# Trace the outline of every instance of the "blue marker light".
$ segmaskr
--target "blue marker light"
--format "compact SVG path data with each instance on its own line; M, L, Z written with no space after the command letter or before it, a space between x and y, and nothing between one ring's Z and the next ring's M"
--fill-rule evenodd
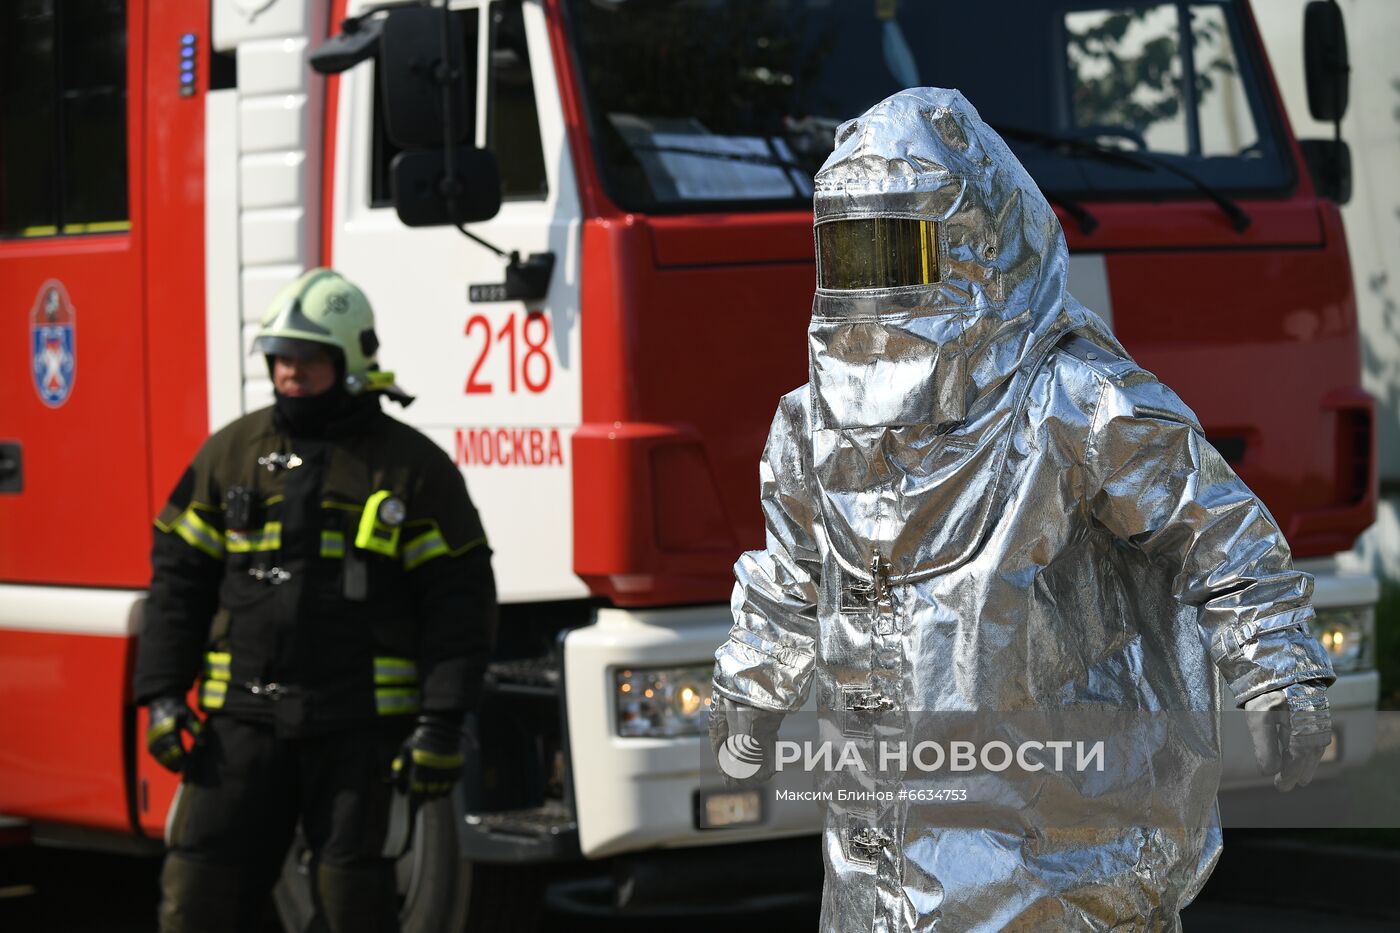
M181 36L180 64L181 68L179 86L180 96L192 98L196 96L195 84L196 80L195 65L197 38L195 33L186 33Z

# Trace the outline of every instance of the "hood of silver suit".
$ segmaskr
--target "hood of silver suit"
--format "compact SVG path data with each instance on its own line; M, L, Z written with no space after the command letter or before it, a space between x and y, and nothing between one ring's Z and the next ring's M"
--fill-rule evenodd
M858 292L817 289L808 337L814 424L816 430L925 425L941 432L966 422L980 399L1009 388L1009 378L1037 344L1063 329L1068 254L1059 220L1023 166L959 91L919 87L893 95L837 129L835 149L816 176L814 200L815 222L885 216L935 220L940 230L938 283Z
M831 535L834 555L850 574L860 577L876 552L904 576L942 572L964 560L990 529L1006 490L986 478L998 476L1020 404L1035 368L1060 338L1073 330L1123 356L1128 355L1099 318L1067 293L1068 252L1058 218L1023 166L965 98L955 90L916 88L896 94L838 128L836 148L815 178L815 222L876 217L904 217L937 221L940 232L938 281L934 284L854 291L817 289L809 332L809 374L815 468L826 494L822 506L830 527L861 526L860 535ZM871 524L852 519L884 511L891 520ZM936 521L907 523L914 516L938 516Z

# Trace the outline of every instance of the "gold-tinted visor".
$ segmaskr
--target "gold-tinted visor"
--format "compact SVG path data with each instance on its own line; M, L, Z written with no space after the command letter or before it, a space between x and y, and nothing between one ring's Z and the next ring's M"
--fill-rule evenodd
M880 289L939 282L938 221L902 218L863 218L823 222L815 227L818 262L818 288L839 290Z

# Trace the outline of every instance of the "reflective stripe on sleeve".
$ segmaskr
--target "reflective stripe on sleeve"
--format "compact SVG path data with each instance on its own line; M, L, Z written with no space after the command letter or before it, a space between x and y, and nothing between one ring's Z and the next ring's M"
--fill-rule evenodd
M220 709L224 705L231 676L231 652L208 651L205 655L205 670L199 693L200 704L205 710Z
M437 528L433 526L431 530L415 538L404 547L403 554L403 561L405 569L413 569L431 559L449 553L449 549L445 540Z
M207 679L201 684L200 699L201 706L206 710L219 709L223 707L228 689L228 681Z
M210 680L223 681L231 680L231 654L227 652L212 652L206 652L206 678Z
M227 550L231 553L242 553L271 551L279 549L281 544L280 540L281 522L267 522L261 530L242 532L230 531L227 536Z
M199 517L193 505L181 513L170 528L191 546L217 559L222 559L225 551L223 534Z
M375 690L376 709L379 715L391 715L413 713L419 712L420 692L416 687L380 687Z
M375 657L374 662L374 681L376 685L395 685L416 684L418 679L416 665L412 660L408 659L392 657Z
M321 538L320 556L324 558L343 558L345 554L345 537L342 531L322 531Z

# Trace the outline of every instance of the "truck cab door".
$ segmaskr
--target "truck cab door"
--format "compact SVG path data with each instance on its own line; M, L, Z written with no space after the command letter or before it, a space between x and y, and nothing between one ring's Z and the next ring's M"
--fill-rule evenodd
M506 253L553 253L556 259L547 295L540 300L469 300L474 285L477 299L496 297L488 287L505 281L505 261L451 226L410 228L399 220L391 200L389 165L398 150L386 135L376 60L370 59L342 73L327 110L335 131L329 248L332 265L365 290L375 309L381 362L417 400L397 416L426 432L452 455L463 470L493 547L497 585L503 600L554 599L587 595L572 569L572 502L569 438L581 419L577 263L580 213L543 8L537 2L452 5L465 40L476 145L493 150L499 162L503 204L497 216L466 229ZM368 5L350 3L351 16Z
M5 4L0 12L0 307L4 309L0 338L9 364L0 368L0 563L0 580L24 584L142 586L149 576L146 549L112 545L145 539L151 516L148 481L142 246L138 214L141 110L142 66L139 50L140 3Z

